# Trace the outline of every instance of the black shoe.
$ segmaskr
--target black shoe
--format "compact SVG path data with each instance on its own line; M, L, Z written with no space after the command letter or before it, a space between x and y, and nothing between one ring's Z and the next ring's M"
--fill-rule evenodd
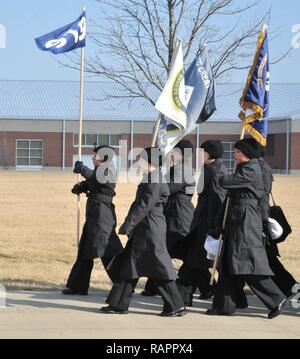
M62 289L62 294L67 295L88 295L88 292L87 291L85 292L76 291L72 289L68 288L67 288L63 290Z
M141 295L144 296L155 296L159 294L155 292L152 292L144 290L144 291L141 292Z
M214 289L212 289L206 293L202 293L199 297L200 300L204 300L209 299L214 295Z
M272 319L276 317L280 314L282 309L286 302L288 298L285 298L280 304L271 310L269 311L268 316L269 319Z
M101 313L114 314L128 314L128 310L121 310L117 308L113 307L109 305L110 306L100 308L99 310Z
M233 316L236 314L234 313L228 313L219 311L215 309L208 309L205 313L206 315L227 316Z
M193 302L191 301L192 302L184 303L186 307L192 307L193 306Z
M181 316L179 317L186 315L187 311L186 313L186 309L187 308L183 307L179 309L171 312L166 312L164 311L160 313L160 316L165 317L172 317Z

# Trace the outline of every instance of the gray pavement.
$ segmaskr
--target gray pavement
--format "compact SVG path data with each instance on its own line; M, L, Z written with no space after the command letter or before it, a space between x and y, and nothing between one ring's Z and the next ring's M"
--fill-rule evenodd
M300 339L300 308L294 308L291 301L286 305L282 315L271 320L267 319L267 309L252 295L248 296L249 306L248 310L239 311L235 317L222 317L208 316L204 314L205 310L210 308L211 302L198 300L196 295L193 308L188 308L187 316L176 318L163 318L158 315L162 309L162 300L158 297L147 298L138 294L134 295L129 315L100 314L97 309L105 304L106 292L93 292L86 296L62 296L60 292L48 291L9 291L6 295L6 307L0 310L0 338L69 338L130 339L134 338L147 339L190 339L213 338L295 338Z

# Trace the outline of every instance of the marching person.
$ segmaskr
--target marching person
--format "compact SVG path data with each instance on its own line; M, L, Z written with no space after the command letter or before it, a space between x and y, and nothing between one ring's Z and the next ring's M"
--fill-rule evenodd
M151 278L164 302L163 310L160 315L170 317L185 315L186 311L183 302L176 286L175 280L177 276L172 264L172 262L166 246L166 221L163 211L169 195L169 190L167 185L160 170L159 152L158 148L153 148L149 147L142 151L138 159L140 168L144 175L142 181L137 189L136 197L129 210L128 214L119 230L119 234L127 235L129 239L123 251L113 259L109 266L108 270L113 279L113 286L106 301L109 305L100 309L100 312L107 313L127 314L132 297L134 289L140 277L147 277Z
M213 308L205 312L210 315L231 315L235 313L236 305L235 299L236 283L243 280L265 305L269 309L268 318L271 319L279 315L286 300L285 296L270 278L273 274L269 266L262 236L262 217L260 205L260 201L263 195L264 189L261 171L257 157L259 157L259 143L244 139L236 142L234 155L237 166L235 173L223 176L220 180L221 186L228 191L230 199L220 264L220 274L213 302Z
M192 164L193 146L191 142L187 140L181 140L174 148L170 154L170 158L172 165L166 177L170 193L170 195L164 209L164 213L166 218L167 228L167 249L171 258L183 259L187 244L186 237L189 233L191 229L191 224L193 219L194 209L192 202L192 197L195 191L195 182L193 172ZM146 296L157 295L157 290L151 279L148 279L145 286L145 290L141 294Z
M62 293L66 295L73 295L78 294L83 295L87 295L93 266L93 259L97 258L101 258L103 265L105 269L113 257L123 249L121 242L115 230L116 226L116 221L115 208L112 200L115 195L116 177L116 170L113 163L114 149L108 146L99 146L94 149L93 161L95 169L91 170L80 161L76 161L73 172L81 174L86 180L76 184L72 189L72 193L76 194L85 193L88 197L86 205L86 219L79 244L77 259L70 273L66 286Z
M292 289L297 282L291 274L286 269L280 261L278 257L280 256L277 244L271 237L269 231L269 224L268 220L270 216L270 205L269 198L272 191L272 183L274 179L271 168L265 160L265 150L263 146L259 146L259 155L258 159L262 174L264 190L263 196L260 201L260 206L262 211L263 233L264 243L266 247L266 251L270 267L274 274L272 279L278 287L285 295L286 297L290 297L293 294ZM242 301L245 296L242 288L244 283L241 283L241 286L237 292L237 300ZM244 140L250 144L255 145L255 139L250 138Z
M210 262L207 258L207 254L204 248L204 244L207 234L217 238L219 237L219 229L217 229L217 224L220 220L222 209L222 204L225 198L226 190L220 186L219 181L220 177L227 173L227 169L223 163L221 158L223 154L223 146L221 142L217 140L208 140L201 145L204 151L204 182L202 191L198 195L198 201L191 226L192 230L188 237L187 246L187 251L178 274L177 284L186 306L192 306L193 296L197 286L201 294L200 299L207 299L213 295L213 289L210 285L210 274L209 270ZM198 186L201 184L199 180Z
M264 194L261 200L261 204L263 220L263 226L266 239L266 250L269 262L270 267L274 274L272 278L275 283L282 292L289 298L292 294L292 290L293 286L297 283L293 276L289 273L280 261L278 257L280 256L279 252L278 247L275 241L270 238L268 227L268 219L270 216L270 208L269 197L272 191L272 183L274 180L271 167L268 164L265 159L265 149L261 146L260 152L260 156L258 159L261 168L263 181L264 185Z

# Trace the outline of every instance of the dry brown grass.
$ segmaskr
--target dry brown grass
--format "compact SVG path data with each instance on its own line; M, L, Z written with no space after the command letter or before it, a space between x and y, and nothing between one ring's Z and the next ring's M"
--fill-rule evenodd
M30 172L0 171L1 200L0 213L0 281L9 287L25 288L27 289L36 288L50 289L63 287L76 256L76 196L72 195L70 189L77 178L73 173L54 172ZM283 264L294 274L296 278L300 279L300 267L298 263L300 256L300 221L299 217L300 207L300 176L291 176L277 175L274 187L274 194L277 201L284 209L290 222L293 226L293 232L289 239L280 246ZM124 218L135 194L136 184L118 184L115 202L119 225ZM102 263L97 260L92 276L92 287L106 289L110 288L110 283L102 267ZM83 222L85 200L82 196L82 218Z

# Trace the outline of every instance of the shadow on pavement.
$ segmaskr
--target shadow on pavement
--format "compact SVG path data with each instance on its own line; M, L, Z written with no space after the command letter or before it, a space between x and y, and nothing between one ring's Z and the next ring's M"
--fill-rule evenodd
M26 306L36 308L52 308L64 310L71 310L94 313L98 313L99 308L106 305L105 300L108 294L108 291L91 292L88 296L81 296L77 295L73 296L67 296L63 295L59 292L52 292L46 291L42 292L20 291L14 291L13 293L31 294L30 299L25 299L7 298L7 308L11 307ZM131 314L150 315L159 314L162 310L162 300L159 296L153 297L145 297L138 294L134 294L129 310ZM248 296L249 308L242 310L238 310L235 316L250 317L255 317L266 318L268 311L266 307L253 295ZM199 301L196 295L192 307L187 308L188 313L205 315L205 311L211 307L211 300ZM295 316L299 317L299 308L298 310L292 307L292 302L288 301L283 310L282 315Z

